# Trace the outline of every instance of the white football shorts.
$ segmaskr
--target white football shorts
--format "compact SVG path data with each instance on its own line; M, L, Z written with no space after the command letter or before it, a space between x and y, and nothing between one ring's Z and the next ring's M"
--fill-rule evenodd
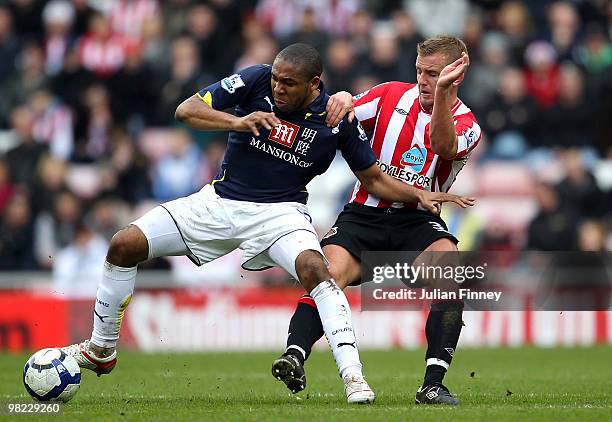
M258 203L225 199L218 196L212 185L207 185L197 193L165 203L153 209L132 223L143 232L149 242L149 259L164 256L186 255L197 265L202 265L228 253L237 248L244 250L242 267L248 270L261 270L276 266L282 267L297 279L295 268L295 260L300 253L306 250L322 251L306 205L295 202L267 203Z

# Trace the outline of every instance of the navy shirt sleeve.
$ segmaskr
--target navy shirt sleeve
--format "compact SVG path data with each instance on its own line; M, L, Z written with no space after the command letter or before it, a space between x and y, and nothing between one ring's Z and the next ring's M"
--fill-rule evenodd
M198 91L197 95L207 104L216 110L225 110L239 105L247 100L254 89L264 83L270 84L270 66L266 65L256 65L241 70L236 73L221 80Z
M345 160L353 172L365 170L376 162L376 157L372 149L367 135L358 120L354 119L352 123L348 123L346 116L340 123L340 138L338 144L338 148L341 152Z

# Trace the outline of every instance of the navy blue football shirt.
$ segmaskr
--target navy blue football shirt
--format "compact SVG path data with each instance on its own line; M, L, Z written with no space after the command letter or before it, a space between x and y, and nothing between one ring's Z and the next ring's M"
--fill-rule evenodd
M271 84L271 65L257 65L242 70L201 90L196 95L215 110L225 110L233 107L236 115L241 117L256 111L273 112L281 120L281 124L270 130L259 128L260 136L256 137L252 133L229 131L228 144L220 172L212 183L218 195L228 199L265 203L282 202L307 202L306 184L327 170L335 156L336 150L340 150L352 171L364 170L377 162L366 134L356 119L350 124L346 118L335 128L327 127L325 123L325 109L329 96L325 91L322 81L319 86L320 94L305 111L298 111L288 114L281 111L274 105Z

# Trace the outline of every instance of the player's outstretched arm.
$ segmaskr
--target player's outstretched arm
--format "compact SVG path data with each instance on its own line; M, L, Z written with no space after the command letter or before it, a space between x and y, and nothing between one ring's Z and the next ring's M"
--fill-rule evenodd
M352 93L341 91L329 97L329 99L326 108L326 124L330 127L336 127L344 117L344 116L348 114L348 120L351 124L355 116Z
M196 95L194 95L178 105L175 115L175 119L182 122L195 129L200 130L230 130L242 132L250 132L259 137L259 128L263 127L270 130L280 123L279 119L272 113L258 111L242 117L238 117L231 114L213 109Z
M434 97L434 101L430 126L430 137L431 147L434 152L445 159L452 159L456 156L458 148L458 140L451 111L453 103L456 99L458 87L462 81L469 65L469 58L464 52L460 58L445 67L440 74L436 86Z
M381 171L377 164L375 164L364 170L355 172L357 177L368 193L388 201L412 204L420 203L427 210L436 214L440 211L439 205L444 202L453 202L459 206L464 208L474 205L476 199L469 197L462 197L447 193L423 191L401 182L386 174Z

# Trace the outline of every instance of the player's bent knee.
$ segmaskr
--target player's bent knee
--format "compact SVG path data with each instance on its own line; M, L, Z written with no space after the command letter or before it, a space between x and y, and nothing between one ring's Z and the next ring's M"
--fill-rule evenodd
M438 239L429 245L425 250L426 251L449 252L458 251L457 246L451 239L447 238Z
M295 264L296 272L301 283L309 292L321 282L330 278L331 277L326 267L323 256L317 251L311 250L307 250L300 253L296 259Z
M328 270L331 276L335 281L339 288L343 290L350 284L350 280L348 279L346 271L342 272L340 268L332 263L329 267Z
M111 264L123 267L133 267L148 259L148 243L146 238L140 229L132 225L117 232L111 240L106 259Z

